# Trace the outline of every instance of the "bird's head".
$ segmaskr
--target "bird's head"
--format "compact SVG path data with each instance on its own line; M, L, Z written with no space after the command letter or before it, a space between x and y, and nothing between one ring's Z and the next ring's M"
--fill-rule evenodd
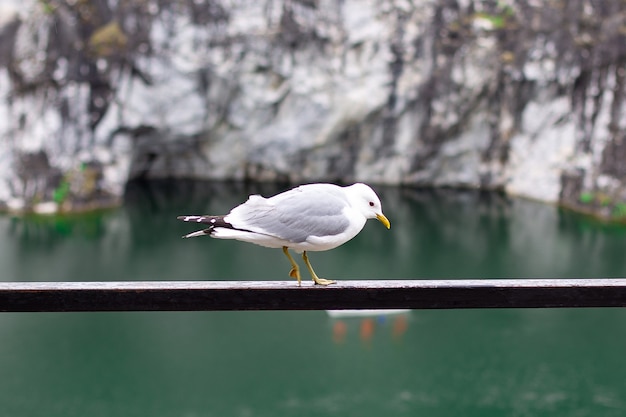
M352 208L362 213L366 218L371 219L375 218L385 225L389 230L390 226L390 222L383 213L381 203L379 198L377 195L367 184L357 183L347 187L347 188L350 201Z

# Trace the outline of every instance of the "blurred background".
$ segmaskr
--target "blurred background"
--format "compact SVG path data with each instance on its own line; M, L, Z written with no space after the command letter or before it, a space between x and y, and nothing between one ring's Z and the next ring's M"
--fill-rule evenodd
M392 230L370 222L356 238L333 251L310 254L319 276L332 279L601 278L626 276L625 106L626 19L622 0L553 2L436 0L428 2L285 0L251 2L148 0L3 0L0 6L0 210L0 263L3 281L248 280L288 280L289 265L281 252L239 242L180 238L194 228L175 219L181 214L223 214L255 192L268 196L305 182L371 183L379 195ZM326 311L270 312L108 313L0 314L0 414L11 416L365 416L426 414L432 416L624 416L626 405L625 312L619 309L401 311L393 315L339 316Z

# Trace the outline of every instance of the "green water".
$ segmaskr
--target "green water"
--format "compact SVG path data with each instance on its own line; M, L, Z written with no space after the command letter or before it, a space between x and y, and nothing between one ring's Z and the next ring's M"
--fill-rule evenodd
M217 417L230 416L625 416L626 412L626 311L621 309L536 309L532 310L472 310L416 311L397 317L332 319L324 311L274 312L109 313L0 314L0 416L93 416ZM626 277L626 227L607 225L542 204L471 192L436 192L379 188L383 207L392 224L391 231L372 221L354 241L332 251L310 254L319 276L336 279L563 277ZM278 188L185 182L136 185L130 188L125 208L69 218L0 218L0 272L3 280L154 280L239 279L288 280L289 265L281 252L242 243L201 238L185 240L179 238L194 227L175 220L176 214L223 213L253 192L272 194Z

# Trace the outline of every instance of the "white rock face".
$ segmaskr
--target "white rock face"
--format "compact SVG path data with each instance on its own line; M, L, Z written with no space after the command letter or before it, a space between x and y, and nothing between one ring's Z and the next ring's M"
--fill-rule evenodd
M570 11L530 4L523 8L511 1L489 3L430 1L426 2L301 0L220 2L215 0L167 3L151 0L129 4L113 0L94 0L84 7L70 1L6 1L0 9L0 203L27 208L35 200L62 199L63 181L86 166L97 170L97 189L120 196L129 177L181 177L220 179L362 181L394 184L502 188L510 193L553 202L560 199L563 173L581 169L587 189L604 184L616 193L625 179L599 167L607 161L604 150L624 132L623 74L609 64L617 55L605 55L620 45L619 26L601 25L607 45L585 51L587 58L609 63L604 69L588 65L575 42L567 43L571 28L559 28L559 15ZM30 161L44 161L46 172L27 178L17 174L26 154ZM543 27L552 27L560 34L554 40L545 38Z
M506 186L506 191L511 194L525 196L544 201L557 201L560 193L560 179L562 172L570 166L576 150L576 129L571 112L571 108L567 99L563 97L546 103L531 102L526 107L523 114L523 130L511 139L511 147L507 172L509 176Z

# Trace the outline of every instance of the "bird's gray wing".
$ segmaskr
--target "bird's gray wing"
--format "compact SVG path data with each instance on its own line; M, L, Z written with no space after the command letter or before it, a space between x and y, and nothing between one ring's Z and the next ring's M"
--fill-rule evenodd
M258 196L252 196L243 204L233 209L226 219L236 227L243 229L265 234L296 243L305 242L310 236L330 236L340 234L348 228L350 223L348 218L344 216L343 210L346 206L346 201L342 196L317 190L302 190L297 188L269 199Z

